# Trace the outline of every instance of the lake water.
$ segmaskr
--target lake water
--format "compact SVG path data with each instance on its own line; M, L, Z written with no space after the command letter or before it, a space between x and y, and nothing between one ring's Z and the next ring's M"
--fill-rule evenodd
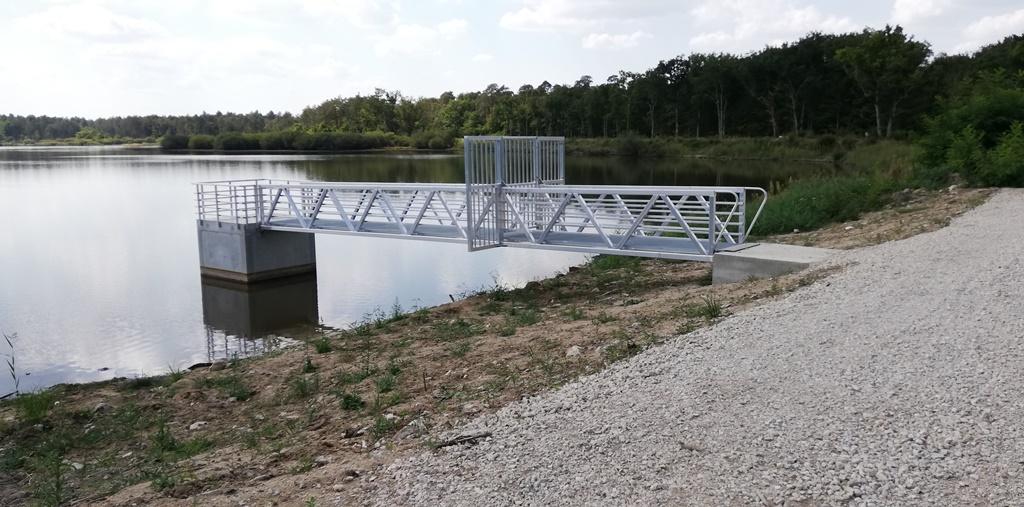
M200 280L192 181L267 178L339 181L450 182L462 181L462 157L450 155L401 154L317 155L264 155L164 154L152 149L100 148L0 148L0 332L17 335L15 355L23 391L59 383L91 381L120 376L152 375L214 359L257 353L286 339L316 331L318 327L343 328L375 311L435 305L497 281L517 286L587 261L581 254L515 249L499 249L470 254L463 245L427 242L317 235L317 275L249 290L236 285ZM771 180L793 178L821 168L805 165L742 162L662 161L573 158L567 160L568 184L713 185L767 186ZM15 389L5 370L0 377L0 395ZM0 340L0 353L10 352Z

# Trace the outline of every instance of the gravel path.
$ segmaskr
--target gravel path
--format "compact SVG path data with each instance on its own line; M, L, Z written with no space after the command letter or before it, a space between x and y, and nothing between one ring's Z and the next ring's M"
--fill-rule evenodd
M467 427L493 431L494 437L476 446L430 452L393 464L377 478L376 504L484 505L507 504L817 504L1024 505L1024 223L1024 191L1005 191L937 232L844 254L839 261L855 263L842 272L788 296L737 315L547 394L511 405Z

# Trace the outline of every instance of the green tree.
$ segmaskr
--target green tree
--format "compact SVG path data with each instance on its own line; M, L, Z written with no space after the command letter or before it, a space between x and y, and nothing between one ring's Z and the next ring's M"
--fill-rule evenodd
M836 56L859 86L865 98L872 101L875 118L876 136L883 137L883 120L885 124L885 137L890 137L899 105L911 93L919 79L921 70L931 53L928 43L916 41L904 34L902 27L887 26L881 30L865 29L853 45L838 50Z

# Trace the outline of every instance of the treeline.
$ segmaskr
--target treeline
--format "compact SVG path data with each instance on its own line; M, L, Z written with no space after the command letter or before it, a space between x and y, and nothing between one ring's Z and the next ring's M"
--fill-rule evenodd
M361 133L347 132L306 132L294 130L253 133L223 133L215 136L203 134L188 135L170 134L163 136L160 141L161 148L171 150L274 151L343 151L380 149L394 147L408 147L442 149L451 147L455 141L451 137L432 143L433 137L422 142L423 136L412 138L392 133L378 132Z
M226 113L204 113L197 115L175 116L133 116L90 119L74 117L68 118L45 116L28 116L0 115L0 139L6 138L16 141L36 141L48 139L72 139L85 128L90 139L98 132L100 138L155 139L168 134L191 135L195 134L214 135L225 132L257 132L287 129L295 125L296 119L291 113L276 113L272 111L267 113L254 112L246 114Z
M194 144L218 147L217 136L229 133L291 132L272 136L241 136L246 146L282 145L294 148L373 143L391 133L396 144L444 147L454 137L477 134L562 135L569 137L620 137L630 132L649 137L765 136L826 134L893 137L924 130L925 118L938 114L944 101L967 94L978 73L1001 71L1011 75L1024 69L1024 35L1014 35L969 55L933 55L928 43L906 34L899 26L844 34L812 33L796 41L745 54L696 53L668 59L643 72L622 71L599 83L587 75L571 84L524 85L515 90L494 83L482 91L416 99L383 89L369 95L333 98L293 116L287 113L211 114L175 117L148 116L98 119L0 116L0 133L8 139L25 140L72 137L83 127L93 127L104 135L121 137L202 136ZM331 132L362 134L369 138L354 142L355 137L318 135ZM225 137L220 146L235 144L236 137Z

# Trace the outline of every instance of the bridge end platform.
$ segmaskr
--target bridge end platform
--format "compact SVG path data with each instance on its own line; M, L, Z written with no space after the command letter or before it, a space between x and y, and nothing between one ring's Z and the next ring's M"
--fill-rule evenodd
M791 245L762 243L747 243L717 251L713 257L713 266L712 281L714 285L774 277L799 271L826 260L834 254L836 250Z
M292 276L316 272L315 235L308 234L263 230L258 223L242 224L203 220L197 220L199 246L200 268L201 276L244 283L251 283Z

